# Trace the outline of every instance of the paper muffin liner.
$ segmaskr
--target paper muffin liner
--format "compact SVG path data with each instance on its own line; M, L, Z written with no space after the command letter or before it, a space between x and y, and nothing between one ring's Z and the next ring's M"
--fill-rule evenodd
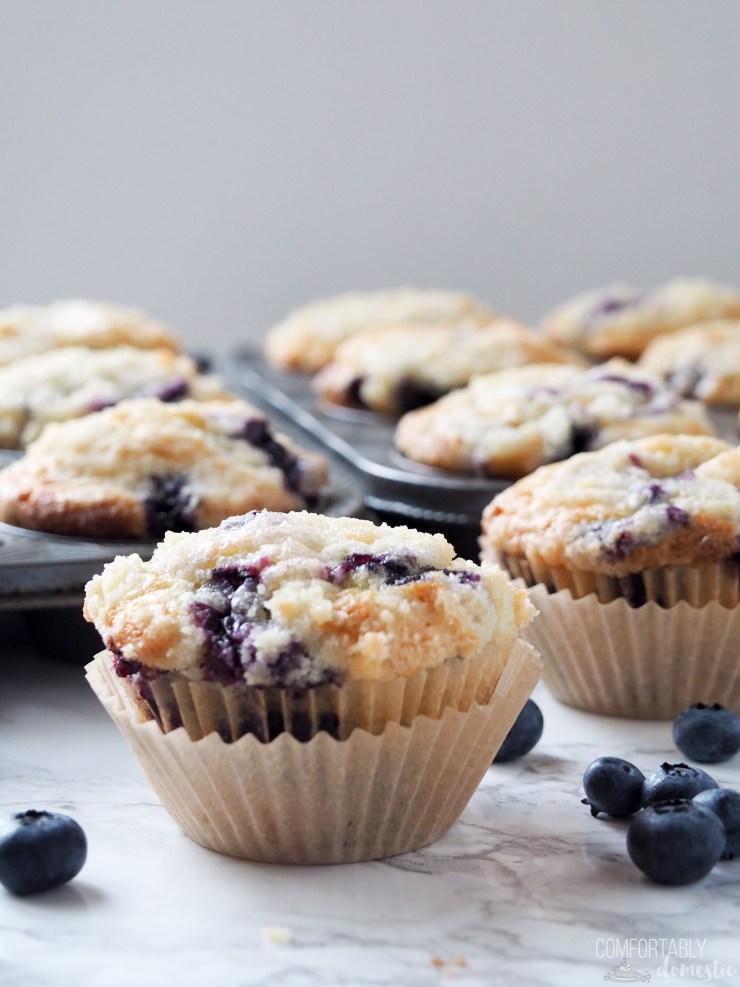
M554 696L563 703L595 713L643 719L671 719L694 702L720 703L740 714L740 663L737 656L740 637L740 606L730 610L714 601L698 609L683 600L666 609L651 601L635 609L621 599L602 604L594 594L575 600L569 591L550 593L544 585L536 585L529 590L531 600L540 612L537 620L523 630L522 637L542 653L545 660L543 680Z
M551 566L536 558L529 558L501 552L494 554L484 550L485 558L497 561L515 578L520 578L529 586L544 584L551 593L567 589L574 598L581 598L593 593L602 604L621 598L631 607L640 607L649 600L664 608L670 608L684 600L696 609L714 601L727 608L736 607L740 602L740 563L729 561L690 566L686 565L668 566L616 577L580 570Z
M305 742L321 731L344 741L356 727L373 734L381 733L388 721L407 726L419 715L438 719L447 705L465 712L472 704L485 705L491 697L514 644L511 640L497 642L471 658L451 658L437 666L386 682L348 680L340 686L327 684L300 690L296 689L196 682L176 673L167 673L139 684L117 677L106 662L106 671L111 687L120 692L137 711L140 719L155 719L165 732L184 727L192 741L216 731L225 741L233 741L248 733L267 743L285 731Z
M192 840L218 852L256 861L304 864L351 862L385 857L417 849L439 839L458 819L540 676L543 661L532 647L518 640L486 705L471 704L465 712L447 706L438 719L418 715L407 727L391 721L378 735L355 729L347 740L337 740L323 732L303 743L285 732L269 743L262 743L252 734L226 744L216 732L193 742L182 728L164 734L155 721L141 722L112 680L105 652L99 655L85 668L89 683L128 742L165 809Z

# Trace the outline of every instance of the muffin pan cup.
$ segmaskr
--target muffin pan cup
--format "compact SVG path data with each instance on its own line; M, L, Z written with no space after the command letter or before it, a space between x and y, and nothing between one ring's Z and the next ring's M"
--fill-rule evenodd
M250 734L228 744L215 732L193 742L183 728L164 734L155 721L142 722L110 685L104 653L86 667L89 683L127 740L162 804L188 837L211 850L255 861L303 864L330 864L375 859L415 850L439 839L458 819L540 676L542 661L532 648L518 640L488 703L460 711L448 706L437 720L419 714L407 726L389 722L379 735L356 728L346 740L337 740L322 731L306 743L285 732L266 744Z

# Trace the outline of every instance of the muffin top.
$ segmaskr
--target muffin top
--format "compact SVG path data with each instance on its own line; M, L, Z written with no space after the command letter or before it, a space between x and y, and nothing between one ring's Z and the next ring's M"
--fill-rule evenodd
M684 396L695 397L712 404L740 406L740 320L716 320L689 327L654 340L645 350L639 361L644 368L665 378L669 385Z
M19 360L0 368L0 448L21 449L37 437L47 423L84 416L133 397L154 397L164 401L174 401L189 397L199 400L226 397L217 379L199 373L195 361L166 349L146 350L125 346L97 350L79 346L69 346Z
M644 289L624 284L618 284L584 293L558 307L543 318L543 329L552 338L597 359L620 355L635 360L655 337L709 319L740 318L740 293L734 288L699 278L678 278L652 289Z
M138 309L85 300L63 300L44 306L19 305L0 311L0 366L18 359L60 347L81 345L96 349L114 346L128 345L143 349L164 348L177 351L179 347L172 332L166 327Z
M365 330L346 340L338 347L330 363L323 368L314 381L314 389L330 402L352 406L364 406L381 412L400 413L428 404L454 388L464 387L474 375L531 363L578 363L580 357L512 320L500 318L483 325L462 323L454 326L397 325Z
M400 419L395 436L396 445L408 458L436 468L519 478L544 463L566 458L578 452L597 449L621 438L635 438L660 432L710 434L714 431L700 403L684 400L668 389L659 377L618 358L588 369L563 365L537 365L511 369L474 378L468 386L449 394L430 406L411 412Z
M496 496L483 513L484 538L495 550L556 566L617 576L669 565L691 565L737 558L740 547L740 450L714 437L659 435L639 440L617 442L599 451L580 454L564 462L544 466Z
M515 588L497 566L460 560L444 537L352 518L332 518L306 513L279 514L265 511L227 519L219 527L193 534L168 534L147 563L135 555L117 558L86 586L85 612L119 662L119 675L147 669L177 671L193 679L253 685L308 686L345 679L388 680L436 665L453 656L473 657L491 642L513 641L535 612L523 590Z
M466 319L489 320L492 314L486 306L463 293L439 290L423 290L411 288L367 292L355 292L313 302L292 312L287 318L271 328L266 336L264 349L267 360L277 367L292 370L316 371L330 361L338 344L356 331L376 326L404 323L451 323Z
M326 478L326 460L299 447L286 437L273 432L264 414L242 400L165 402L146 398L126 401L86 417L47 426L22 458L0 472L0 521L46 532L101 538L159 538L168 530L195 530L213 525L234 514L265 507L277 510L300 509L314 504Z

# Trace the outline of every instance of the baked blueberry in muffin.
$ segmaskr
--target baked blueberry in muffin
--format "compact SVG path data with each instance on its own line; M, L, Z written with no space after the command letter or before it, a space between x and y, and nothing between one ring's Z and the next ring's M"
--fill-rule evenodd
M77 420L48 425L20 460L0 472L0 519L8 523L52 533L107 538L159 539L167 530L195 530L217 524L225 517L252 509L293 510L315 505L327 478L325 459L304 450L282 435L275 433L261 412L241 400L164 402L150 397L127 401Z

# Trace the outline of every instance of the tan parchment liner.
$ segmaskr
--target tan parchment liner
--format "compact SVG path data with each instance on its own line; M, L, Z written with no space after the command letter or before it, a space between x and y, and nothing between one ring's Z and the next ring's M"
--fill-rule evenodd
M619 598L629 601L654 601L665 607L671 607L683 600L695 607L701 607L714 600L728 608L737 606L740 602L740 565L736 562L711 563L692 566L668 566L617 577L584 571L550 566L535 557L526 558L503 552L497 553L483 543L482 558L497 562L515 578L521 578L529 586L542 583L552 591L567 590L576 598L594 593L603 604Z
M567 589L551 594L544 585L529 588L530 599L541 612L535 621L524 629L521 636L541 652L545 661L543 680L555 697L564 703L596 713L634 718L671 719L694 702L719 702L740 714L740 607L728 609L713 601L698 609L681 600L669 609L650 602L633 609L622 598L603 604L593 594L576 600Z
M303 741L320 732L330 732L340 740L345 740L356 727L377 734L391 721L407 726L419 715L438 718L447 705L465 712L473 702L484 706L491 697L513 646L513 641L495 642L470 659L452 658L432 668L418 671L414 675L385 682L350 680L340 686L325 685L303 690L230 686L192 681L178 674L166 674L147 683L153 694L153 701L143 698L129 681L109 673L110 688L122 691L135 706L141 719L156 719L166 732L183 726L193 741L216 730L225 740L234 740L249 732L266 743L285 730Z
M249 734L230 744L214 733L192 742L183 728L164 734L154 721L141 722L111 681L104 652L86 667L88 681L127 740L161 802L188 837L203 846L230 855L258 861L306 864L351 862L394 855L422 847L441 837L459 817L541 674L542 660L530 646L518 641L487 705L472 704L465 713L447 706L439 720L418 715L409 727L390 722L379 735L356 729L347 740L339 741L322 732L305 744L285 733L265 745Z

